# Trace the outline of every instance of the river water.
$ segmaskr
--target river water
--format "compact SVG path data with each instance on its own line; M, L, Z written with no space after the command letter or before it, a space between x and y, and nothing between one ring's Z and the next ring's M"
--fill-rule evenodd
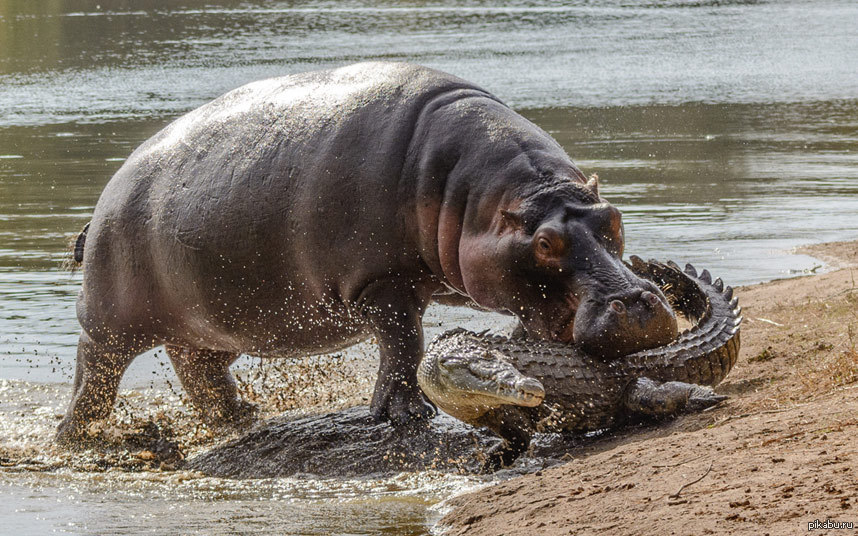
M129 153L173 118L237 86L253 80L369 59L415 61L479 82L556 137L586 173L599 172L605 196L624 211L628 253L700 264L735 286L823 269L821 261L791 251L804 243L858 238L858 5L854 1L644 1L512 2L498 8L487 2L289 2L68 0L29 2L0 0L0 415L0 466L0 516L0 526L10 533L131 534L143 533L422 534L439 515L431 506L453 492L482 482L475 478L424 473L363 480L278 479L244 483L173 472L87 472L50 447L50 434L68 399L77 328L73 302L81 278L59 269L68 243L88 219L103 186ZM123 383L123 399L144 413L163 405L183 411L170 369L155 355L138 358ZM439 307L431 311L430 334L454 325L500 327L508 322L493 316ZM350 358L365 361L368 386L373 352L365 347Z

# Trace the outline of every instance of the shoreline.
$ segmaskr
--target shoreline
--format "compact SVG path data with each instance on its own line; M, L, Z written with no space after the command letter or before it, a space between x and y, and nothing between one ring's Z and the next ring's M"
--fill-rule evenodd
M858 358L858 244L857 240L802 246L796 252L812 255L832 266L833 271L737 287L736 293L743 308L742 349L736 367L716 390L731 397L715 409L653 424L633 425L584 442L570 452L572 461L448 499L435 530L447 535L558 534L609 532L616 534L684 534L692 522L695 534L777 534L805 532L815 520L858 522Z

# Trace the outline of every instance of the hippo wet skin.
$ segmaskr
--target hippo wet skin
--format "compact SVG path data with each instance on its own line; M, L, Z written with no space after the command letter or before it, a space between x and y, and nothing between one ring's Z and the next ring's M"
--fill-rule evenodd
M606 358L666 343L676 336L676 321L663 294L651 283L634 275L622 264L623 234L620 212L601 198L595 181L588 182L555 140L484 90L459 78L420 66L398 63L367 63L249 83L181 117L140 146L107 184L74 251L86 270L76 309L81 326L73 399L57 434L62 443L82 436L89 422L110 415L121 376L135 355L164 344L182 384L203 418L214 424L246 423L252 408L240 400L228 368L241 352L267 358L329 352L374 336L380 348L380 367L371 405L373 417L399 423L430 416L435 410L424 400L415 377L423 351L422 316L429 302L469 304L517 316L531 338L574 341Z

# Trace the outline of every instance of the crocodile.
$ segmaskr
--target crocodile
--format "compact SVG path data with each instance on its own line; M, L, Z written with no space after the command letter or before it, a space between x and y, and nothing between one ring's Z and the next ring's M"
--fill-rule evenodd
M632 416L658 417L705 409L726 399L711 389L725 377L736 362L740 346L741 310L731 288L705 270L700 273L690 264L683 270L673 262L644 261L632 255L629 267L638 275L659 284L677 311L694 324L669 344L611 359L586 354L578 345L546 341L529 340L515 334L510 337L453 329L439 336L430 345L418 369L418 381L423 391L438 408L471 425L485 427L505 440L488 453L484 469L490 471L510 464L528 448L533 434L539 432L585 433L607 429Z

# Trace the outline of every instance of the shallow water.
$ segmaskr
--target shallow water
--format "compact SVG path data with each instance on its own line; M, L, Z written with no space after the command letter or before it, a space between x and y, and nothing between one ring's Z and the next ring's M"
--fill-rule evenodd
M76 534L166 534L165 530L183 534L298 534L315 535L344 534L380 534L417 535L427 533L427 522L441 517L430 507L451 493L474 487L469 478L421 473L374 480L272 479L255 480L251 484L178 472L167 475L148 473L122 473L99 475L59 472L47 478L43 475L5 473L0 488L0 514L7 534L46 534L52 532Z
M475 479L425 474L361 481L283 480L249 484L157 473L91 473L69 466L47 445L52 430L67 401L76 340L74 298L81 278L58 269L68 243L88 219L103 186L129 153L173 118L240 84L262 78L367 59L415 61L477 81L555 136L586 173L599 172L605 196L624 211L628 253L695 263L738 285L819 270L821 261L790 253L798 244L856 238L858 225L858 5L851 1L787 2L728 1L588 2L513 2L502 8L478 1L455 7L451 2L185 2L87 0L26 3L0 0L0 378L8 379L0 388L0 456L34 454L44 463L60 463L49 472L0 467L0 523L20 534L57 531L75 534L161 532L319 534L423 533L436 515L426 507ZM168 385L175 377L157 354L137 359L122 385L138 411L157 411L156 401L182 405ZM440 307L431 311L430 334L454 325L503 328L508 320ZM375 354L365 347L349 355L370 361Z

